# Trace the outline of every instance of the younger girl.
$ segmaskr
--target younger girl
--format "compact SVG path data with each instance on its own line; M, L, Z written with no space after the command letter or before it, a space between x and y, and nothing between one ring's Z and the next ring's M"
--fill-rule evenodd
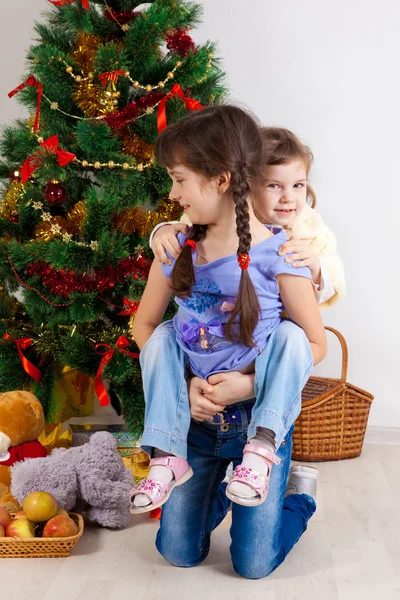
M301 390L313 365L325 357L326 345L324 329L310 280L310 271L306 267L295 269L278 254L279 247L287 240L282 230L275 234L258 221L248 200L256 194L262 167L262 143L255 121L242 110L231 106L214 106L184 118L166 129L157 139L155 150L157 160L167 168L173 182L170 198L179 202L194 225L187 236L178 236L183 249L171 268L154 261L133 327L133 335L141 350L141 362L146 404L145 426L141 446L152 456L150 475L132 490L132 513L145 512L163 504L173 489L192 478L192 468L186 460L190 413L186 380L190 372L205 380L211 375L230 371L255 372L255 401L243 454L243 462L235 470L226 492L230 500L246 506L258 506L265 500L272 465L281 462L275 453L299 413ZM272 362L267 359L268 339L280 322L280 314L284 306L290 318L303 328L310 344L296 366L286 365L286 375L279 394L267 379L274 377ZM180 369L181 361L168 365L168 358L147 354L146 348L162 319L173 292L179 309L172 326L179 347L185 358L186 373Z

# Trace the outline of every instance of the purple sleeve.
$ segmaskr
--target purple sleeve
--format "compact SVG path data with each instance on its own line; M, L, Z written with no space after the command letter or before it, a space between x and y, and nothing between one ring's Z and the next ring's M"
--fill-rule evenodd
M168 258L172 261L170 265L164 264L162 264L162 272L165 277L169 279L171 279L172 275L172 271L174 267L176 260L166 251ZM185 235L180 232L177 237L179 244L180 244L182 248L187 238L187 235Z
M267 274L269 277L274 278L278 275L282 274L286 274L298 276L303 277L310 279L312 278L310 269L307 267L298 267L296 268L289 264L285 262L286 256L278 257L277 258L268 269Z

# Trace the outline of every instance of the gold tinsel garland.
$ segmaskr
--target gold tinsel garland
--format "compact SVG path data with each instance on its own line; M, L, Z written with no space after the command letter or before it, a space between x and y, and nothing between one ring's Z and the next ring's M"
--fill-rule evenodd
M76 43L78 48L70 54L83 73L87 74L90 79L81 81L79 76L75 78L77 85L73 93L73 100L86 116L91 117L95 117L101 114L107 114L106 107L100 103L104 91L101 85L93 82L93 71L96 52L101 43L101 39L94 35L82 32L77 35Z
M159 204L155 210L142 207L129 208L122 211L112 219L115 229L124 235L130 235L134 233L140 237L144 237L148 236L156 225L161 222L174 220L181 215L182 209L179 204L163 200Z
M83 82L76 87L72 96L74 102L87 117L95 117L101 114L107 114L108 112L105 106L100 105L100 98L103 92L102 86L89 81Z
M82 234L83 232L84 223L86 218L86 209L84 201L78 201L74 206L69 212L67 216L67 232L73 235L77 236Z
M16 216L18 214L18 210L17 210L19 198L21 193L24 188L24 184L19 180L15 179L16 180L12 181L8 189L4 194L4 198L0 203L0 218L9 220L12 216Z
M53 216L51 222L47 221L43 221L36 226L33 235L33 239L42 241L43 242L48 242L55 238L60 236L60 234L55 227L59 227L60 231L66 231L67 227L66 218L59 216Z
M123 142L124 152L131 155L135 157L140 161L148 161L152 158L154 154L153 149L153 145L144 141L135 133L131 134L128 130L120 136Z
M101 38L95 35L80 31L76 38L76 50L71 53L71 55L74 61L83 72L89 73L93 71L95 58L97 50L102 42Z

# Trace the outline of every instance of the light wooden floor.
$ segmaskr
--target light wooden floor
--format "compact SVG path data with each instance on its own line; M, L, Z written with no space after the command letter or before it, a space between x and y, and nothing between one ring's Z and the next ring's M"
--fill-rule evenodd
M158 522L142 517L137 518L127 530L115 532L89 526L69 559L0 559L0 600L195 600L199 599L214 600L238 599L253 600L400 600L400 446L366 445L361 458L342 462L322 463L319 467L321 473L317 512L310 522L308 530L281 567L265 580L250 581L233 574L229 558L229 518L214 532L212 549L205 563L193 569L180 569L169 566L157 553L153 546Z

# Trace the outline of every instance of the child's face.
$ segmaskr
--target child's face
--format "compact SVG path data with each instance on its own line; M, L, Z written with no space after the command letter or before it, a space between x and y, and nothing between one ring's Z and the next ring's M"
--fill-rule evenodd
M307 191L307 173L303 161L299 160L295 160L281 165L268 166L265 169L266 183L262 191L259 205L257 202L257 210L260 220L266 223L275 225L286 226L292 224L295 219L302 211L306 203Z
M167 169L172 181L172 187L169 196L170 200L178 202L192 223L208 225L218 222L227 208L232 212L232 200L227 198L227 194L221 193L220 177L216 177L207 180L199 174L182 165L178 165L171 169ZM229 186L229 182L223 187L224 190Z

